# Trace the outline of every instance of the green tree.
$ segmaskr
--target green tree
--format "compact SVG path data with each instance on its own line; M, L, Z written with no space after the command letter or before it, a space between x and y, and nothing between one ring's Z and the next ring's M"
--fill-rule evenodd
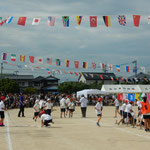
M63 82L65 83L61 83L58 87L58 91L61 93L63 93L70 94L84 89L88 89L89 87L90 86L86 84L81 82Z
M23 93L28 94L36 94L37 93L37 89L36 88L28 87L30 88L25 88L23 91Z
M4 79L0 80L0 91L6 93L18 93L19 91L19 86L17 82L13 80L9 79Z

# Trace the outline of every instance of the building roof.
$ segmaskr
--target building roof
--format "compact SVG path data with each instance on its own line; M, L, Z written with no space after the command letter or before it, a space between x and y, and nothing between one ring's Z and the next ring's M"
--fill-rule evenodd
M146 74L141 72L136 75L138 76L133 75L133 76L128 77L128 79L133 80L131 79L137 78L141 80L142 79L146 77L146 78L150 79L150 75L148 74Z
M34 76L32 75L19 75L11 74L7 74L5 75L4 73L3 78L6 78L14 80L33 80L34 78Z
M94 72L83 72L81 73L84 77L86 80L102 80L100 76L101 74L103 78L103 80L112 80L112 77L115 81L116 79L116 77L114 73L108 73ZM81 75L80 76L78 80L80 80L81 76Z
M34 81L38 82L44 80L48 80L52 81L53 80L58 80L56 81L61 80L55 77L50 75L51 76L45 77L40 76L34 79Z

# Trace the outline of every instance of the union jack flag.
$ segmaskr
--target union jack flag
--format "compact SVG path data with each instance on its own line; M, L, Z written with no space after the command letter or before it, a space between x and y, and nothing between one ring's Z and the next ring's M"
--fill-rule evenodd
M121 16L119 14L118 18L119 24L125 26L126 24L126 16L125 15Z

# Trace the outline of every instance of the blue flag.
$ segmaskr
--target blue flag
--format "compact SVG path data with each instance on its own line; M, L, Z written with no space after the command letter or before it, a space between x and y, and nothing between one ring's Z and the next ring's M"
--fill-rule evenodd
M128 100L134 102L135 100L135 94L128 94Z

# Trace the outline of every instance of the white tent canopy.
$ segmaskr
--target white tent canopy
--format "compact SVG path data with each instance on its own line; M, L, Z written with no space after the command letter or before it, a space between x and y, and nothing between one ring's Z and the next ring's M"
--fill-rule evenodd
M106 94L106 92L96 89L84 89L86 90L78 91L77 93L77 97L82 96L80 95L84 95L86 97L89 95L104 94Z
M109 93L150 93L150 85L103 85L101 91L103 91Z

